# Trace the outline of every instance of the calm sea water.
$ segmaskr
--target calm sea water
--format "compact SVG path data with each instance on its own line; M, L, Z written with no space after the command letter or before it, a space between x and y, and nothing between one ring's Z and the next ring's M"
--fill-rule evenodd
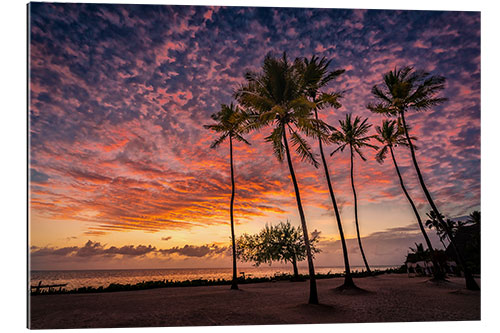
M195 268L193 269L140 269L118 270L75 270L53 271L31 271L31 285L37 285L41 280L43 284L60 284L67 283L67 289L72 289L86 286L89 287L107 287L110 283L133 284L145 281L152 281L163 280L180 281L198 279L231 279L232 275L232 268ZM292 274L292 268L267 266L259 267L242 267L238 269L239 275L254 277L271 277L276 274L287 273ZM344 267L315 267L315 272L324 274L329 273L340 273L344 272ZM396 266L373 266L373 269L384 270L390 268L396 268ZM361 266L352 266L352 271L361 271L365 268ZM307 274L307 268L299 268L299 272L303 274Z

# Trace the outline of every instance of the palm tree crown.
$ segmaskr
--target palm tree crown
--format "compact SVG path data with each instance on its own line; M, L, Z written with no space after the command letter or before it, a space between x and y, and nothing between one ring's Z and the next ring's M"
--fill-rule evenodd
M297 66L302 74L302 84L305 94L311 101L315 103L315 109L321 109L328 106L332 106L336 109L342 107L338 100L342 97L342 92L327 93L321 90L325 87L332 81L336 79L346 71L343 69L338 69L330 72L327 70L332 60L327 60L325 57L319 58L313 55L310 59L304 58L297 62L296 66Z
M360 156L362 160L366 161L366 159L361 151L361 148L368 147L376 150L378 147L369 143L370 140L376 137L376 135L366 135L370 129L372 125L367 123L368 117L363 120L358 116L355 117L353 122L350 112L346 116L345 120L339 120L340 125L340 129L334 128L330 137L330 141L339 145L339 147L332 152L330 156L340 150L342 152L345 148L349 146Z
M375 85L372 89L372 93L377 99L379 103L368 103L367 108L373 112L396 116L398 113L410 110L421 111L429 109L431 107L445 102L448 98L438 97L434 97L438 92L444 89L445 78L437 75L431 76L430 73L423 71L416 71L412 66L407 66L400 69L395 68L394 70L387 73L383 76L384 85L380 86Z
M375 128L378 134L375 138L378 141L384 146L377 152L376 157L377 162L381 163L385 160L388 151L390 147L395 147L399 145L408 146L408 143L405 136L404 129L401 125L399 119L398 121L392 120L385 120L382 122L382 126L376 126ZM416 140L416 138L412 136L412 140Z
M249 108L249 119L246 123L246 130L253 130L272 125L273 131L264 139L272 143L275 155L281 162L284 157L285 147L283 141L286 129L290 134L290 140L296 151L302 159L318 167L316 156L312 151L309 143L302 137L301 133L311 137L321 137L326 138L331 128L324 122L313 117L313 111L315 104L307 99L304 93L306 85L300 59L291 64L284 53L281 59L266 55L261 73L247 72L246 77L247 83L239 88L234 94L242 106Z
M228 105L222 103L220 111L211 115L211 117L217 124L204 125L205 129L209 129L221 134L210 146L212 148L217 148L226 138L231 137L246 144L251 145L248 141L241 136L246 117L244 112L239 107L232 104Z

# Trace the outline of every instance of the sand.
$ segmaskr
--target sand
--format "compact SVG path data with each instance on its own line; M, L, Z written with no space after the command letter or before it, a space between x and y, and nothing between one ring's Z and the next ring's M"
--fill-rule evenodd
M60 328L92 328L125 327L223 325L338 323L356 322L435 321L480 320L480 292L474 292L464 289L464 280L459 278L450 278L450 282L437 285L422 277L410 278L405 274L392 274L355 279L356 284L368 293L338 293L333 289L343 283L341 278L318 280L318 289L320 305L307 305L309 282L293 282L283 281L241 285L241 290L235 291L226 286L190 287L167 288L136 291L90 294L44 295L31 297L31 328L39 329Z

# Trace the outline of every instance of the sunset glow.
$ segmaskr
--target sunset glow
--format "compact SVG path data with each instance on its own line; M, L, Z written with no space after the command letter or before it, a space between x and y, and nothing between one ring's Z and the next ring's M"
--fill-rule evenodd
M449 101L426 112L407 114L412 134L417 137L418 160L432 195L446 217L461 217L480 207L480 14L474 12L389 11L265 8L56 4L30 4L30 192L29 196L31 269L230 267L229 203L231 192L228 142L210 150L215 134L203 128L222 103L231 104L233 91L241 85L248 70L258 71L266 54L287 52L289 58L318 56L332 59L331 69L343 68L347 71L331 84L331 91L344 91L341 109L325 109L319 117L334 127L349 112L367 118L376 127L385 117L367 111L373 85L382 83L383 74L397 67L410 65L447 78L443 94ZM423 240L412 212L400 188L393 165L388 161L381 165L375 161L374 152L366 151L367 161L355 160L356 185L362 234L366 253L373 265L402 264L408 248ZM286 163L278 163L270 144L263 139L270 134L269 128L245 136L251 145L234 144L236 191L235 209L236 235L256 232L268 223L290 220L296 227L300 224L292 185ZM316 265L343 265L337 227L322 170L302 162L295 153L293 157L309 229L319 231L321 253L316 256ZM348 155L345 151L328 158L333 185L340 208L353 266L362 263L356 243ZM395 150L406 184L423 218L430 209L418 183L407 149L398 146ZM436 247L441 246L434 231L428 233ZM310 140L313 150L318 153L317 142ZM327 156L335 147L327 146Z

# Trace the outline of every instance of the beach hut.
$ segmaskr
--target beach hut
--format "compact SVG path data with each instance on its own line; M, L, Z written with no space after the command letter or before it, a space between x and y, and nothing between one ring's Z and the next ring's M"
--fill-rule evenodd
M433 275L434 266L430 256L430 253L426 251L424 252L420 251L415 253L408 253L406 259L405 264L407 268L407 272L409 277L420 276L429 276ZM448 256L443 250L435 250L434 252L439 265L446 274L456 275L460 276L460 271L455 261Z
M431 276L433 273L433 264L430 258L425 258L415 253L408 253L407 258L405 264L407 268L407 272L409 277L418 276Z

